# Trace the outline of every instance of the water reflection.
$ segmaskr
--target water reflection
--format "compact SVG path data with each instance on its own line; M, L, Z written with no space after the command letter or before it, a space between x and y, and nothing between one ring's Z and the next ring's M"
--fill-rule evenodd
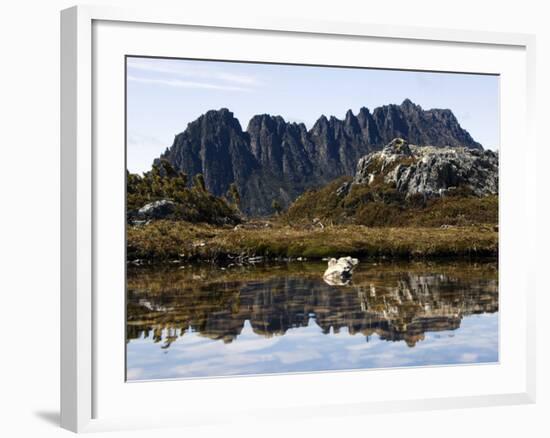
M323 343L342 332L347 337L362 338L364 342L395 342L414 348L430 333L456 331L467 316L483 314L495 314L498 310L498 288L496 264L425 264L421 263L391 264L361 263L354 274L352 284L345 286L329 286L321 278L325 263L295 263L223 270L218 267L153 268L135 268L128 271L127 337L128 343L128 369L148 370L147 376L172 377L182 375L209 375L208 367L194 373L182 368L188 361L170 362L170 371L161 371L168 364L156 356L161 350L166 352L180 339L200 337L213 343L211 350L224 354L233 350L230 344L238 344L245 328L259 341L258 346L266 354L276 353L278 347L266 340L276 337L285 338L285 351L302 348L287 333L316 331L308 345L319 357L304 369L339 369L327 364L320 352L327 348ZM283 367L266 359L269 365L221 368L211 372L221 374L290 371L301 368ZM341 368L355 366L346 364L348 347L342 344L322 353L340 358ZM497 324L491 324L492 353L483 357L497 358ZM432 354L424 359L425 363L442 363ZM144 367L142 363L153 363L157 364ZM355 367L369 366L359 362Z

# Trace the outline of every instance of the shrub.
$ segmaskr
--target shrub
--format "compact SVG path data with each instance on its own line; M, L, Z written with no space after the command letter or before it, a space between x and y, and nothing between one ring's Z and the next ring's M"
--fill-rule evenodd
M202 174L195 175L193 188L188 187L188 177L185 173L176 171L167 160L159 160L153 165L152 169L141 176L127 172L127 217L130 221L139 209L148 203L163 199L169 199L176 204L175 210L169 219L178 220L184 220L190 222L204 222L214 224L234 224L240 222L240 216L235 205L231 206L224 199L214 196L206 190Z

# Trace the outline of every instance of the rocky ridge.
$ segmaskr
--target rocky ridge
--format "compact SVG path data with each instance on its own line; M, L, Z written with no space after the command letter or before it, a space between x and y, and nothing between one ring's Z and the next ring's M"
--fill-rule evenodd
M319 187L343 175L353 176L360 158L374 151L378 151L395 137L402 137L414 144L429 144L435 147L452 146L462 146L471 149L482 150L482 146L473 139L468 132L461 127L453 113L447 109L435 109L425 110L407 99L400 105L388 105L377 108L372 112L363 106L356 115L350 109L343 120L322 115L308 131L303 123L288 123L282 117L265 114L253 116L244 132L239 122L228 109L209 111L188 125L187 129L176 136L172 145L159 159L166 159L177 171L183 171L191 177L199 173L203 174L207 190L217 196L225 195L230 185L235 183L239 191L241 200L240 207L245 214L260 216L272 213L272 201L276 200L284 208L307 189Z

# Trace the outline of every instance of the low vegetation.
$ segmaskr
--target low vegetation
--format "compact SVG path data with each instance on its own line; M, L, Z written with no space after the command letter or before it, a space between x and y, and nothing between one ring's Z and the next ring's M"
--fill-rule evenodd
M127 248L128 260L180 261L206 260L213 262L229 262L236 259L245 259L258 256L273 259L300 258L317 259L342 256L402 258L433 258L454 256L467 257L495 257L498 251L498 234L493 227L484 225L462 226L452 226L444 228L422 227L369 227L361 225L317 226L291 226L268 222L256 223L254 227L222 227L205 224L195 224L179 221L155 221L146 225L129 227L127 234Z
M466 227L474 225L498 225L498 195L481 197L473 196L464 189L459 189L441 198L425 199L422 195L407 198L388 184L381 183L351 185L347 195L338 195L338 189L352 180L348 176L337 180L318 190L306 192L295 201L280 219L288 224L306 224L314 221L334 225L363 225L371 227L436 227L455 226Z
M191 185L186 175L175 171L168 162L160 161L142 176L127 174L127 198L128 208L127 255L129 261L176 262L180 263L197 260L224 263L246 263L247 259L260 257L273 260L302 258L313 259L344 256L384 258L496 257L498 252L498 195L477 197L463 189L457 189L442 197L427 199L422 196L405 196L382 179L373 181L369 184L350 184L351 178L340 178L322 188L304 193L285 212L276 201L272 201L276 215L266 220L244 220L238 209L240 198L237 188L233 184L224 198L214 196L207 191L201 174L196 175ZM137 212L146 204L157 200L171 200L175 206L173 211L159 220L141 220Z
M174 211L167 218L174 220L181 220L195 223L202 222L213 224L235 224L241 222L241 216L237 207L239 195L235 187L231 187L226 199L214 196L206 190L203 176L199 174L195 175L191 185L187 175L182 172L177 172L165 159L154 164L151 171L147 172L142 176L135 174L127 173L127 214L129 222L137 218L139 209L151 202L162 200L168 200L175 203Z

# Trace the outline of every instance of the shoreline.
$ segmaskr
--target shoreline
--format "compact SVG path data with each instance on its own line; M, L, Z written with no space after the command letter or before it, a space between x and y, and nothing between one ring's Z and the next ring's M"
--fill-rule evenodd
M396 260L479 259L496 260L498 256L498 231L492 224L481 224L465 226L451 226L438 228L404 227L368 227L360 225L330 226L322 228L311 226L292 226L266 222L251 228L227 226L223 227L174 221L156 221L142 226L127 226L127 263L137 265L203 263L240 266L268 262L286 262L319 261L333 257L351 256L365 260Z
M305 258L301 257L295 258L268 258L259 256L250 258L262 260L244 260L240 263L232 263L231 259L218 260L198 259L174 259L170 260L142 259L127 260L126 265L134 267L178 267L187 266L191 267L216 266L223 269L253 267L260 267L274 265L309 263L321 263L326 264L330 258ZM395 256L391 257L385 256L375 256L359 257L360 263L404 263L409 262L413 263L418 262L442 263L453 262L490 263L498 263L498 255L450 255L426 256ZM336 256L333 258L338 258L341 256Z

